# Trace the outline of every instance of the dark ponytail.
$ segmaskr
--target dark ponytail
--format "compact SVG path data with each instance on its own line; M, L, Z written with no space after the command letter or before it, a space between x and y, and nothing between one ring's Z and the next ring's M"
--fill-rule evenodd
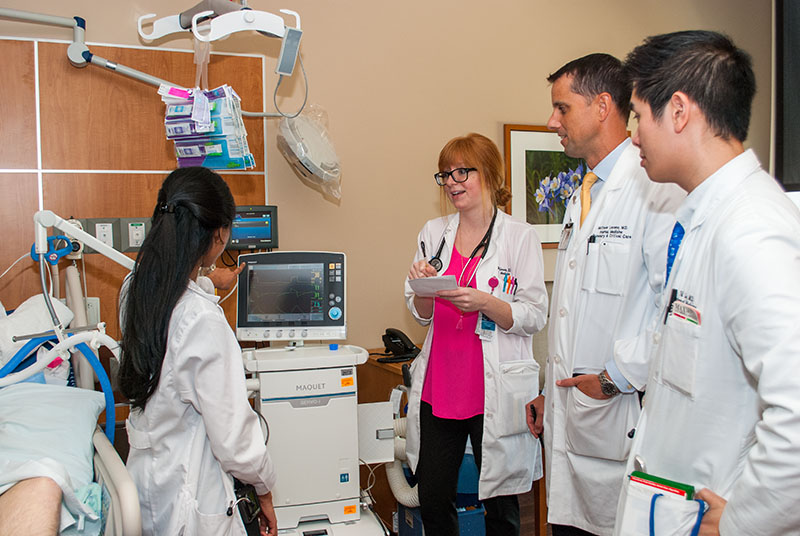
M152 224L138 255L135 269L123 300L123 357L119 373L120 390L135 408L143 408L157 387L166 350L169 323L173 310L202 258L211 249L215 231L230 226L235 212L235 204L228 186L217 173L202 167L176 169L165 179L160 189L152 218Z

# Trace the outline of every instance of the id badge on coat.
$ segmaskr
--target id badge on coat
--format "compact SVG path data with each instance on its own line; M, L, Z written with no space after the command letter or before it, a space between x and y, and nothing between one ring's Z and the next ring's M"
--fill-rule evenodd
M559 241L558 248L560 250L566 250L569 243L570 238L574 225L573 221L565 224L562 230L561 236Z
M496 326L495 322L481 313L479 315L475 332L481 340L489 342L493 340L496 330Z

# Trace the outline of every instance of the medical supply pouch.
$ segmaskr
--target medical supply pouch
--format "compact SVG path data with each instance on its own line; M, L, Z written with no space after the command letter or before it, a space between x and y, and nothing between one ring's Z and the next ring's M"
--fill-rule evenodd
M248 169L255 167L255 160L247 142L247 134L242 115L240 98L231 87L224 85L210 91L192 90L161 87L159 93L166 104L165 127L167 138L173 140L178 167L201 166L217 170Z
M643 535L658 536L694 536L698 534L701 521L707 507L704 501L692 498L694 490L692 486L675 482L634 471L628 478L625 488L625 498L624 507L620 521L619 536L639 536Z

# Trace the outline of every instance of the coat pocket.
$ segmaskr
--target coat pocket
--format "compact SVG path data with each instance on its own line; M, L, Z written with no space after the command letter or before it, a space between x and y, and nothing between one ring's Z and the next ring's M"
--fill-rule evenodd
M180 499L182 504L183 516L182 525L177 534L184 536L218 535L223 536L243 535L244 531L239 512L237 508L233 509L232 515L228 515L226 511L210 513L200 511L197 501L187 487L181 491Z
M660 347L658 351L660 355L662 382L690 398L694 398L694 386L697 360L699 355L700 337L700 326L691 323L676 317L670 316L660 338Z
M654 488L628 479L626 487L623 512L619 523L620 527L619 536L638 536L650 534L657 536L688 536L696 534L695 530L699 525L705 510L705 503L697 500L687 500L683 497L667 492L660 492Z
M570 388L567 397L565 437L567 451L578 455L618 461L627 460L632 440L627 434L635 426L640 410L638 397L635 393L619 395L608 399L600 400L589 397L576 388Z
M587 244L587 255L581 285L582 289L592 292L614 295L623 295L629 262L630 248L630 242L605 239L601 239Z
M539 366L534 360L521 360L519 361L501 362L499 367L500 371L499 400L499 416L498 437L502 437L522 433L528 433L525 405L535 397L538 391L539 380L538 376Z
M597 267L596 288L597 292L614 295L622 295L624 292L624 286L627 279L627 268L629 263L630 247L630 243L626 242L606 240L602 240L600 244Z

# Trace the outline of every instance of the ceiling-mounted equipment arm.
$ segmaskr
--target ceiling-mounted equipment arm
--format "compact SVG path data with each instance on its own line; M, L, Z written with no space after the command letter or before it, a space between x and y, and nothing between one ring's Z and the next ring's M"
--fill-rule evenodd
M73 29L73 42L69 45L67 53L69 61L76 67L85 67L87 64L83 53L89 50L85 43L85 28L86 24L84 18L78 17L68 18L4 8L0 8L0 17L10 19L71 28Z
M88 50L83 54L86 61L98 66L106 68L110 70L129 77L149 84L158 87L162 84L175 87L180 87L180 85L167 81L137 70L95 55Z
M174 86L178 85L158 78L92 54L86 45L84 40L86 23L84 19L80 17L67 18L3 8L0 8L0 18L5 18L16 20L73 28L73 42L68 46L67 53L69 61L76 67L84 67L90 63L100 66L157 87L163 84Z

